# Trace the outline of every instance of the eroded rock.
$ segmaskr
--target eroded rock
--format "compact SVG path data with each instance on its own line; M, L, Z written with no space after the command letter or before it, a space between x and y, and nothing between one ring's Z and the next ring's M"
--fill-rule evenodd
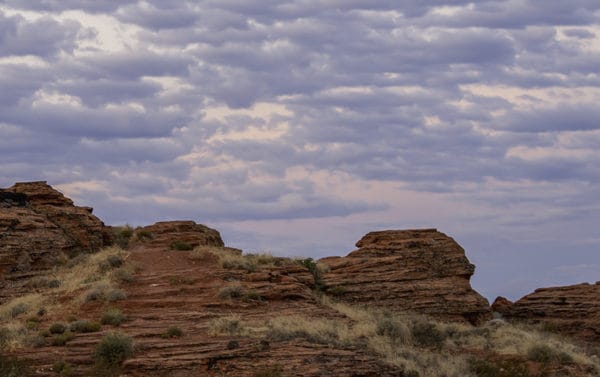
M582 339L596 342L600 340L600 282L593 284L586 283L568 286L544 288L537 289L532 293L525 296L517 301L502 313L506 318L541 322L549 329L566 333Z
M325 258L318 261L328 266L328 271L324 273L322 279L327 291L341 300L353 303L402 311L414 311L447 320L467 321L477 323L490 318L491 314L487 300L471 288L469 279L474 272L474 266L468 261L462 248L450 237L434 229L397 230L370 232L355 244L359 249L352 252L347 257L335 257Z

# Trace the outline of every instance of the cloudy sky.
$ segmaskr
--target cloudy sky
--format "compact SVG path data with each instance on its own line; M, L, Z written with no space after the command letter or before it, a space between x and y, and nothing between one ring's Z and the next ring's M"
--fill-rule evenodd
M279 255L346 255L361 236L371 230L435 227L457 239L477 268L472 285L490 299L500 294L515 300L536 287L600 281L600 3L596 0L387 1L383 0L219 0L187 1L0 0L0 187L6 187L16 181L46 180L83 205L90 205L107 224L147 224L166 219L192 219L219 229L227 244L250 251L269 251Z

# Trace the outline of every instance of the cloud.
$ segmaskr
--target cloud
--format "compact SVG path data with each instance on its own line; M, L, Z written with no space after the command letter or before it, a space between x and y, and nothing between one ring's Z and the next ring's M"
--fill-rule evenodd
M556 234L569 235L559 245L570 250L581 239L593 240L599 219L597 205L599 118L596 104L600 101L598 1L484 1L448 0L399 2L355 0L301 1L82 1L6 1L0 6L0 177L7 180L45 179L66 189L82 204L92 204L106 221L143 223L180 217L223 224L235 237L262 245L273 235L275 251L311 249L327 237L327 251L348 252L347 242L376 227L431 226L446 228L473 247L473 257L486 261L485 252L502 255L506 238L518 249L556 247ZM517 252L510 254L497 280L483 278L481 285L502 284L502 280L518 282L527 271L505 272L520 260ZM472 241L490 234L503 234L492 246ZM597 248L597 240L581 246L586 257ZM335 229L330 237L316 231L328 227ZM494 267L490 261L481 272L491 274ZM519 289L507 283L506 289L516 294ZM291 222L302 229L286 231ZM250 230L260 233L260 237L247 237Z
M22 17L18 16L8 17L0 10L0 57L34 55L44 58L52 57L62 51L69 52L75 48L77 39L81 26L78 22L70 21L60 23L50 17L44 17L32 22L28 22Z

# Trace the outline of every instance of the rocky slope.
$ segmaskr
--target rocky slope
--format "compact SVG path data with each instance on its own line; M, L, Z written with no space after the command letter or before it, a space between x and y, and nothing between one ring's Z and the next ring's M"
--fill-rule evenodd
M18 293L24 279L44 272L66 258L88 252L94 252L111 243L111 235L101 220L92 214L92 208L75 206L72 201L44 182L17 183L8 189L0 189L0 304L10 295Z
M356 245L359 249L352 252L347 257L332 257L319 260L329 268L323 275L323 281L328 292L342 300L357 304L418 312L449 320L466 320L472 323L479 323L491 317L488 301L471 288L469 280L474 272L474 266L468 261L462 248L450 237L434 229L399 230L372 232L364 236Z
M545 327L572 335L578 338L594 342L600 342L600 281L595 284L587 283L561 287L541 288L513 303L501 297L495 300L492 309L500 313L507 318L544 323Z

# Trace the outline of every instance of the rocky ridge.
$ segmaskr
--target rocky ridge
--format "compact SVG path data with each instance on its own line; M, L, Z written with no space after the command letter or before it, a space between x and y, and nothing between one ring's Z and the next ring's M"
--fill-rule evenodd
M547 328L574 336L578 338L593 342L600 342L600 282L593 284L586 283L568 286L543 288L538 289L513 303L501 297L497 298L491 308L507 319L520 320L525 320L530 322L541 323Z

